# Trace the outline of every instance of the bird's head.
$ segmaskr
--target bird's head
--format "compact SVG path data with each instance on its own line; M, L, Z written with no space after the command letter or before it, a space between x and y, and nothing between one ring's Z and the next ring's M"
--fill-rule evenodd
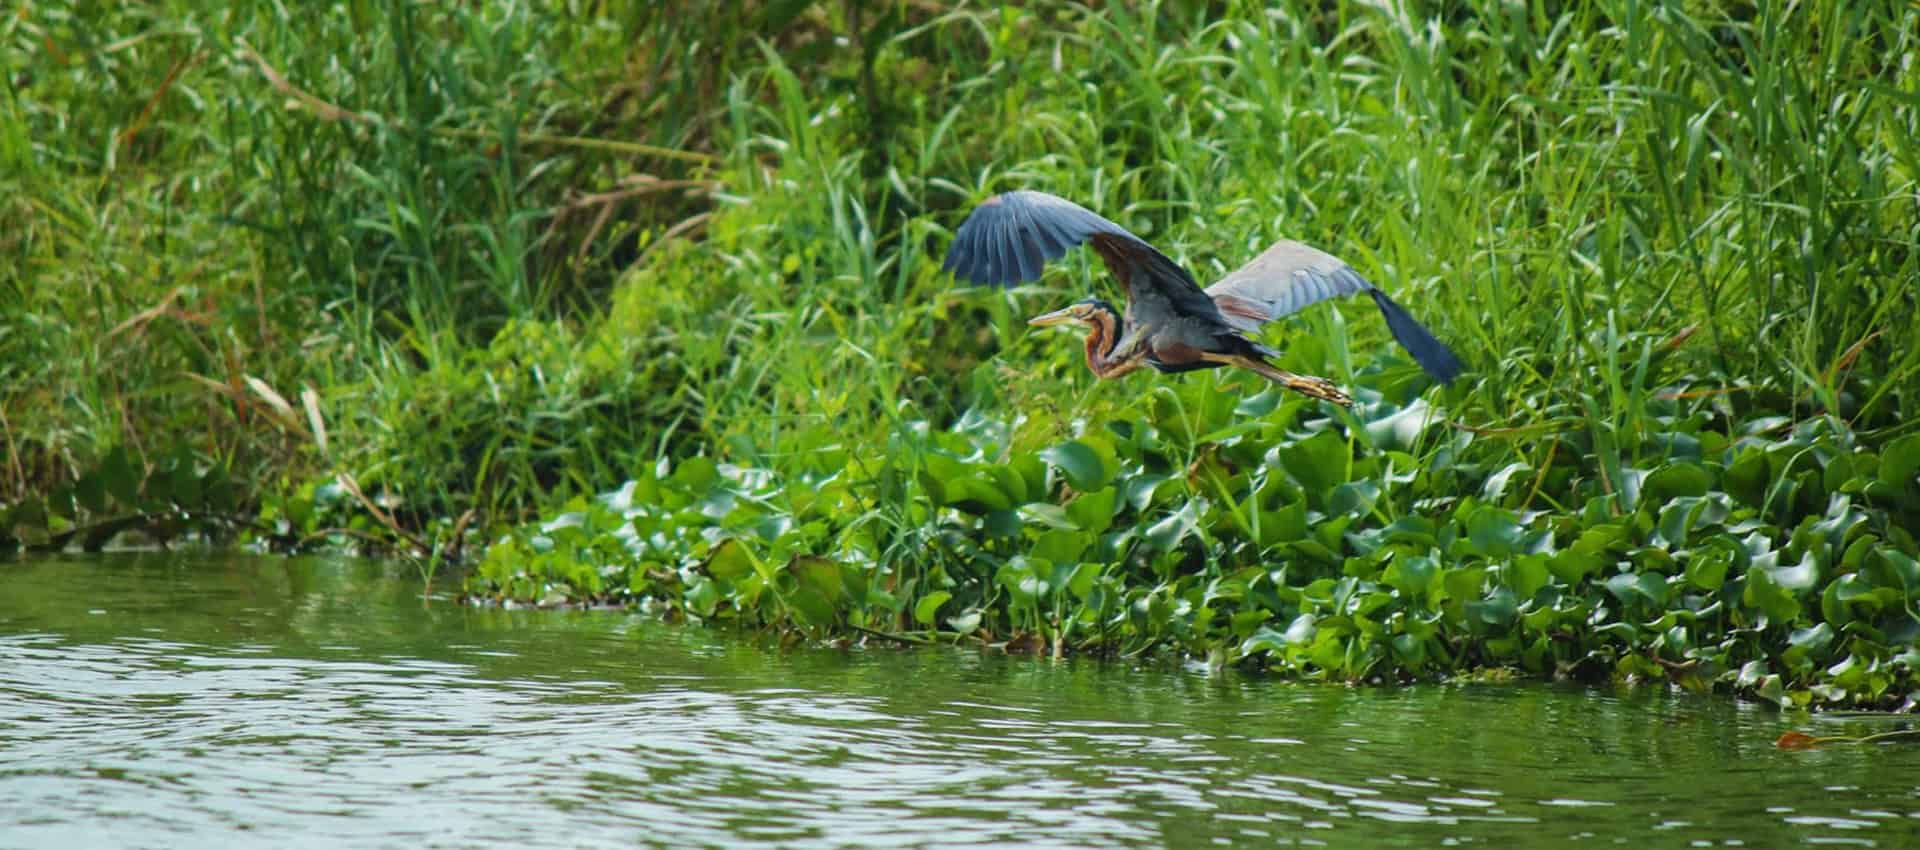
M1091 297L1061 309L1031 318L1027 324L1034 326L1048 326L1074 323L1096 328L1103 317L1113 319L1117 325L1119 317L1118 311L1108 303L1098 298Z

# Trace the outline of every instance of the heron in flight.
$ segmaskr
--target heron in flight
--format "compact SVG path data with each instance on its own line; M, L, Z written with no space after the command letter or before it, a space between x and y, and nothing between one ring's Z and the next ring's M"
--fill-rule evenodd
M1392 335L1430 375L1446 384L1462 370L1460 359L1398 304L1340 259L1299 242L1280 240L1240 269L1203 290L1184 268L1126 229L1066 199L1038 191L1013 191L984 200L959 227L942 268L974 283L1008 286L1037 279L1044 263L1088 242L1128 291L1125 314L1097 296L1031 319L1029 325L1083 324L1089 328L1085 349L1088 366L1098 379L1116 378L1146 365L1166 374L1227 366L1243 368L1297 392L1345 406L1353 404L1350 396L1327 379L1290 373L1269 363L1279 352L1246 337L1266 324L1329 298L1366 292L1380 310Z

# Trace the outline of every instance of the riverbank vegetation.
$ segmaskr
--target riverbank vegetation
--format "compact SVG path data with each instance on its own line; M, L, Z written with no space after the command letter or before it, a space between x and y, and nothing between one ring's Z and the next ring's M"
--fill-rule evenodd
M1791 704L1913 705L1920 654L1919 347L1913 346L1920 231L1920 10L1893 2L1741 7L1601 2L1552 10L1495 3L1051 5L1005 10L935 2L766 4L735 11L619 1L477 7L355 1L296 17L277 4L34 5L0 23L8 90L0 106L0 547L85 546L203 536L283 549L380 541L430 560L485 549L464 585L473 598L519 602L615 601L817 638L984 642L1024 651L1175 655L1336 680L1414 680L1481 670L1678 682ZM1432 327L1469 363L1463 380L1438 388L1396 349L1365 302L1317 307L1270 335L1287 369L1334 378L1360 400L1343 413L1229 372L1092 381L1071 335L1027 331L1023 319L1113 284L1082 254L1012 293L960 287L937 270L952 229L981 198L1020 186L1061 193L1124 223L1208 279L1286 235L1342 255Z

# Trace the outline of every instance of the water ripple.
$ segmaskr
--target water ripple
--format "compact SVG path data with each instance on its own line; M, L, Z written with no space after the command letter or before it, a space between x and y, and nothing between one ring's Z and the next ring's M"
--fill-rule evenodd
M424 614L414 600L362 610L327 595L276 606L300 612L235 631L231 604L263 605L260 594L205 591L173 625L157 628L149 612L116 629L77 595L65 620L42 612L28 629L0 603L0 658L0 846L573 846L728 847L756 841L795 847L1153 847L1175 845L1518 846L1624 842L1632 846L1920 846L1920 763L1908 747L1784 753L1770 747L1777 720L1722 701L1535 688L1352 690L1101 664L1002 659L961 652L789 652L612 614L584 616L544 612Z

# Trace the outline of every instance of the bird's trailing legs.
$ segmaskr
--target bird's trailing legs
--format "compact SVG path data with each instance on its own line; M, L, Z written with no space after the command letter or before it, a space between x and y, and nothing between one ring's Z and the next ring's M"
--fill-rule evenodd
M1275 383L1302 394L1346 407L1353 406L1353 399L1341 388L1325 378L1295 374L1278 368L1260 359L1240 354L1220 354L1206 351L1201 356L1206 360L1247 369Z

